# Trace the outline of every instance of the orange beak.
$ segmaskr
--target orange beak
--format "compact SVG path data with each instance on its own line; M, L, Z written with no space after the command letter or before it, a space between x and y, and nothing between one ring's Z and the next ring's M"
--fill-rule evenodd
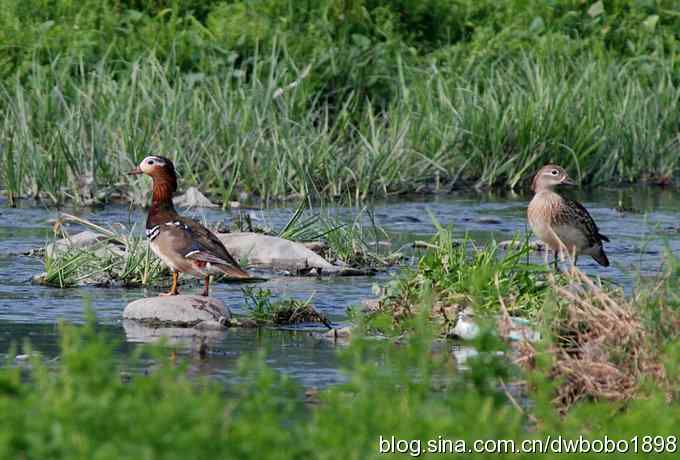
M138 167L137 167L129 172L128 171L128 175L139 175L143 174L143 172L138 165Z

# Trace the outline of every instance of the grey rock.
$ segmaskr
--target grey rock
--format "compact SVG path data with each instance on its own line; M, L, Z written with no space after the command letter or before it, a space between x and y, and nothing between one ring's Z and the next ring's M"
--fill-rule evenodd
M348 326L343 326L345 327L335 328L327 331L320 336L323 339L331 341L335 343L346 344L351 340L352 334L352 327Z
M144 298L134 301L127 305L123 313L123 319L128 320L134 320L147 325L158 327L197 327L204 322L224 324L229 320L231 316L229 311L221 300L215 298L190 295L169 296Z
M103 241L107 240L107 237L101 234L86 229L85 231L72 235L67 238L63 238L55 242L50 244L45 247L45 252L48 257L52 257L56 254L71 249L85 249L93 246Z
M210 320L208 321L203 321L199 323L195 326L195 329L205 331L224 330L225 326L224 322Z
M218 236L228 250L236 259L247 260L249 266L260 267L265 267L284 270L294 270L318 268L330 271L336 269L333 265L322 257L300 243L273 236L250 232L238 232L236 233L218 234Z
M214 208L218 208L219 206L213 203L195 187L191 187L185 191L185 193L172 199L175 206L180 207L192 208L195 207Z
M269 235L251 232L220 233L218 236L230 253L238 260L246 260L248 266L259 268L269 268L286 272L291 275L314 276L369 276L374 274L375 270L334 265L329 262L304 244Z
M328 250L328 245L326 242L322 241L311 241L307 242L303 242L300 244L302 244L308 249L319 255Z

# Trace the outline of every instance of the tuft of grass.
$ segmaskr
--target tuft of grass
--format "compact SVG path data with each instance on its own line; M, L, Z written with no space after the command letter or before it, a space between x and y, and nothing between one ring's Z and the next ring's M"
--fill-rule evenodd
M673 0L638 2L562 2L554 5L538 0L377 0L294 2L288 0L177 2L112 2L55 0L49 3L5 1L0 18L0 153L4 158L0 179L12 197L36 196L53 205L69 200L88 204L121 196L135 201L142 185L128 186L122 174L149 152L172 156L186 185L196 185L228 202L245 194L263 202L298 197L363 201L376 197L423 190L445 191L455 184L523 189L534 171L547 162L561 163L583 182L595 185L639 181L663 184L672 183L678 167L678 64L680 19Z
M513 316L534 317L542 309L549 286L545 278L545 268L527 263L529 248L527 243L510 245L506 251L501 251L493 242L490 246L480 247L468 239L454 240L451 230L437 224L437 232L425 252L420 256L416 267L402 273L384 287L378 306L370 315L377 318L381 330L396 328L400 330L409 325L409 320L426 306L431 306L430 316L440 324L441 332L447 332L450 326L455 325L459 313L467 308L471 308L482 317L499 313L504 304Z
M375 222L371 209L363 208L351 222L343 222L337 218L329 217L323 222L327 229L324 238L328 246L325 256L328 260L345 264L355 267L385 267L398 264L403 257L400 253L388 250L393 239L385 229L381 227ZM366 216L370 221L370 225L366 225L363 221Z
M318 253L332 263L362 268L391 266L400 262L403 256L399 253L389 251L392 238L387 231L376 223L371 208L363 207L352 220L334 216L327 210L316 210L303 201L296 208L284 226L280 230L275 230L266 225L261 228L253 226L248 214L240 214L235 226L240 231L253 231L277 236L289 240L306 243L318 243L314 249ZM371 224L364 223L367 217Z
M122 227L104 228L83 219L64 214L64 219L87 227L102 236L98 241L85 248L59 247L54 245L56 241L63 238L69 240L69 235L61 224L55 232L55 239L52 244L54 249L45 253L45 273L39 279L39 283L63 288L86 284L104 286L118 285L125 287L151 286L156 284L167 271L151 251L144 237L135 235L132 229L125 234Z
M273 293L268 289L255 289L251 287L247 287L243 289L244 298L249 310L249 316L260 325L286 326L295 324L320 322L330 329L333 329L328 319L314 308L311 302L311 298L306 300L290 299L272 300Z

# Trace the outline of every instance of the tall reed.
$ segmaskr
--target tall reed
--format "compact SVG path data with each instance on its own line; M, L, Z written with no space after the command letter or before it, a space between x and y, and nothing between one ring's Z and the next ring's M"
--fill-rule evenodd
M65 199L105 199L114 188L128 190L130 196L140 196L144 183L128 184L124 173L146 154L164 154L174 159L184 186L196 185L226 202L244 192L269 200L302 195L314 198L349 197L357 201L377 196L416 191L425 186L441 190L455 183L468 183L478 187L500 186L521 189L535 170L546 162L559 162L585 183L600 184L638 181L669 182L678 167L679 90L672 76L672 63L661 60L647 68L587 55L573 58L527 55L495 63L452 57L445 63L431 63L429 67L402 65L389 83L400 91L383 109L355 92L335 103L323 98L313 81L316 62L304 67L277 50L252 62L248 72L235 66L220 76L181 73L149 56L139 60L126 71L112 72L112 65L104 58L95 72L67 74L54 67L35 66L27 82L0 85L0 151L4 160L1 186L16 195L39 195L57 203Z

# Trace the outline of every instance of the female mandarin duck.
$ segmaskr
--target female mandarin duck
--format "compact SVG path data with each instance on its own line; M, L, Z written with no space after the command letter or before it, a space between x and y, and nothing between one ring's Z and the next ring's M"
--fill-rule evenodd
M244 279L250 276L244 271L229 253L219 239L209 230L194 220L179 215L174 208L172 197L177 188L177 179L173 163L169 159L159 156L147 156L129 175L146 174L153 179L152 205L149 210L146 225L146 234L153 252L174 272L171 290L163 295L179 295L177 285L179 272L205 278L203 296L209 296L210 273L223 273L230 277Z
M536 236L552 249L555 255L554 264L557 269L557 254L566 250L567 254L574 257L574 265L579 254L589 255L599 264L603 266L609 266L609 262L603 247L603 242L609 242L608 238L600 233L596 224L588 212L580 203L563 197L554 191L555 187L561 185L575 185L563 168L555 165L546 165L538 171L533 180L532 189L535 194L528 207L528 220L531 227Z

